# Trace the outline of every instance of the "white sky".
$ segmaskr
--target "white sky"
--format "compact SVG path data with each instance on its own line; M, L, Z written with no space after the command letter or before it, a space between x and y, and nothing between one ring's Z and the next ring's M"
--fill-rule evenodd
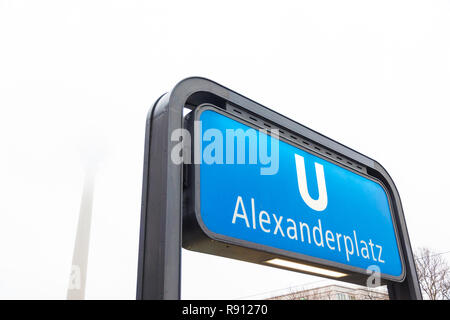
M100 163L95 192L86 298L135 298L145 120L148 109L156 99L183 78L196 75L207 77L251 98L380 162L392 176L400 192L413 247L428 246L439 252L450 251L448 195L450 188L450 173L448 169L450 128L450 1L229 1L46 1L0 0L0 298L66 298L83 178L83 162L94 159ZM239 298L312 282L318 279L276 269L183 251L183 279L182 298Z

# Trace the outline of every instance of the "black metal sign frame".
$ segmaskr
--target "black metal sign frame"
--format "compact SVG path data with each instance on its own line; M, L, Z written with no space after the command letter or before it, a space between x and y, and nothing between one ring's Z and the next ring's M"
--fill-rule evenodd
M148 113L146 127L143 182L138 266L137 299L180 299L181 257L181 250L183 242L183 207L188 208L192 194L188 193L185 183L188 177L189 170L183 170L183 164L176 164L171 161L171 151L177 142L170 139L173 131L184 127L183 108L195 110L199 105L210 104L225 110L237 110L260 117L339 155L364 168L368 175L382 182L389 196L401 251L403 255L405 276L402 282L387 281L390 299L422 299L414 260L400 198L394 183L388 173L378 162L355 151L288 118L210 80L203 78L189 78L180 82L168 93L159 98ZM184 224L189 225L189 220L185 220Z

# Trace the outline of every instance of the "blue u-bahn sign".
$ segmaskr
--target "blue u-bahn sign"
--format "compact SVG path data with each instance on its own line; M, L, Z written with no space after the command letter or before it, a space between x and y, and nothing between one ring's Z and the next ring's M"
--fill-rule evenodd
M386 170L376 161L213 81L203 78L193 77L181 81L169 92L161 96L149 111L146 125L137 286L137 299L180 299L181 252L182 248L274 267L312 274L364 285L386 284L390 299L422 299L411 246L398 190ZM295 100L296 92L289 93Z
M213 106L206 105L196 110L191 126L196 147L192 148L196 159L195 182L195 207L192 212L198 225L207 238L229 245L216 248L209 242L210 247L193 242L186 244L188 248L206 252L210 251L227 256L242 248L257 250L266 254L257 258L249 252L241 254L240 259L301 271L320 274L320 269L307 269L316 266L329 266L341 272L323 271L323 275L339 278L349 276L347 271L365 274L375 267L385 279L403 280L404 270L389 198L384 187L380 182L364 173L362 166L346 166L330 153L292 134L281 133L271 125L258 120L255 116L243 119Z

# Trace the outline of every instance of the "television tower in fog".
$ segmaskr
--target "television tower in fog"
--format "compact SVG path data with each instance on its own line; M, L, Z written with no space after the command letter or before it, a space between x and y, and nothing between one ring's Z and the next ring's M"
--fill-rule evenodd
M68 300L81 300L85 299L85 295L90 238L93 202L95 178L100 164L106 155L106 141L96 134L91 132L82 142L80 152L84 170L84 179L77 227L71 269L67 297Z
M85 293L89 247L90 234L92 215L93 196L94 190L95 172L95 168L86 168L85 172L82 195L77 228L74 248L72 262L69 285L67 293L67 300L83 300L85 297Z

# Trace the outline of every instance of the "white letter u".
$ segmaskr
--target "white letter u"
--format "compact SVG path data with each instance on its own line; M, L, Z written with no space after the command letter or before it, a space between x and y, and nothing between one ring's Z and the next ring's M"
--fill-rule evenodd
M327 206L328 199L327 198L327 193L324 172L323 166L315 161L315 166L319 196L317 200L312 199L309 194L306 175L304 159L302 156L295 154L295 159L297 174L298 185L301 196L306 204L311 208L316 211L323 211Z

